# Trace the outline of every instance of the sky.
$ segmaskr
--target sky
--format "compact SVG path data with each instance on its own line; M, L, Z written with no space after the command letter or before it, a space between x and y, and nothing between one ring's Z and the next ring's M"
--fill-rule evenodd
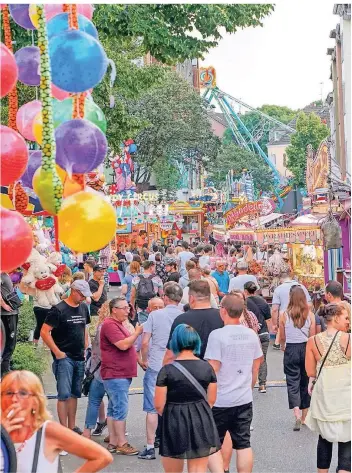
M326 53L328 47L333 47L335 41L329 38L330 31L336 27L340 17L332 13L334 3L330 1L304 0L285 0L276 5L274 12L263 21L264 27L248 28L231 35L225 33L218 46L212 49L201 64L215 67L217 75L217 84L220 89L254 107L258 107L264 104L287 106L294 109L302 108L313 101L321 98L321 88L323 89L323 100L332 89L332 83L329 79L330 73L330 57Z

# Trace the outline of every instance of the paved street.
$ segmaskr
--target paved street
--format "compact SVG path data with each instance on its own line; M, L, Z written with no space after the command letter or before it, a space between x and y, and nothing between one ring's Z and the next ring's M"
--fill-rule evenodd
M283 380L282 361L282 352L275 351L270 347L268 355L268 377L270 385L266 394L259 394L256 389L254 396L254 417L252 437L252 442L255 458L254 472L259 473L271 472L284 473L300 473L315 472L316 436L305 427L299 432L293 432L293 415L288 409L286 386ZM137 378L133 380L131 388L129 414L127 425L130 443L141 450L145 444L145 415L142 410L142 402L143 372L141 369ZM142 461L135 457L127 457L115 456L114 461L104 472L133 472L154 473L163 472L159 456L155 461ZM80 465L81 461L71 455L62 458L63 473L71 473ZM87 403L87 398L82 398L79 402L77 421L77 425L83 428ZM55 394L55 384L52 375L48 374L45 380L46 389L48 394ZM56 401L52 399L48 401L50 408L56 419ZM336 470L336 455L334 455L334 463L330 471ZM109 292L109 297L113 297L117 293L116 289ZM104 434L102 437L94 437L96 441L103 443ZM236 471L234 460L230 468L232 472Z

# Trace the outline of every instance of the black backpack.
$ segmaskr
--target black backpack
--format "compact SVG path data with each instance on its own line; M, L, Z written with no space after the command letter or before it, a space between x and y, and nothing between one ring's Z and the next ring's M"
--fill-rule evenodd
M136 295L136 299L137 305L140 309L145 310L147 309L149 300L155 297L156 295L154 291L154 287L152 279L153 274L146 278L141 275L137 288Z

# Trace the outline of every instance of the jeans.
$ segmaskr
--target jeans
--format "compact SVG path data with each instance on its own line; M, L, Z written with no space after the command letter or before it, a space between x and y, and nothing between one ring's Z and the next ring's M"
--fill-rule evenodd
M143 399L143 410L144 412L156 414L157 412L154 406L154 396L158 372L148 367L145 373L143 381L143 388L144 392Z
M57 385L58 400L65 401L72 397L73 398L80 398L81 396L82 384L84 376L85 365L84 361L74 360L68 357L61 359L55 359L52 366L54 375L56 379Z
M109 398L108 408L107 412L107 416L111 418L116 421L125 421L127 417L128 413L129 389L130 385L132 381L132 378L119 378L117 379L108 379L103 381L104 387Z
M100 381L94 378L91 384L88 396L88 402L85 421L85 428L92 429L95 427L98 418L99 408L105 394L105 390L103 382Z
M16 346L17 335L18 315L1 315L1 319L3 324L5 334L5 344L1 358L1 376L10 371L10 364L11 358Z
M263 363L260 365L258 377L259 386L265 386L267 381L267 365L266 358L270 340L270 334L264 335L260 336L259 337L259 341L260 340L263 353L264 359Z

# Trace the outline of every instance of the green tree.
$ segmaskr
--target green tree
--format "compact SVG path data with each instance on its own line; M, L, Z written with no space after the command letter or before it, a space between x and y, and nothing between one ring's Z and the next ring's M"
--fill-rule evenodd
M300 187L305 187L306 157L306 149L309 143L312 145L313 149L317 149L321 141L329 135L329 130L326 124L322 123L320 117L313 113L309 115L305 115L302 111L298 116L296 124L296 132L291 135L290 145L287 147L286 152L288 158L287 167L293 174L295 183Z
M156 177L156 188L171 191L176 191L179 187L180 177L180 173L174 162L170 161L165 157L164 159L157 161L154 165L152 169Z
M230 170L233 170L235 175L241 175L243 168L251 171L253 178L255 188L257 192L262 191L272 191L273 187L273 177L272 172L267 164L258 155L238 146L233 143L223 143L218 155L209 172L211 181L212 180L216 188L221 189L224 185L227 175Z

